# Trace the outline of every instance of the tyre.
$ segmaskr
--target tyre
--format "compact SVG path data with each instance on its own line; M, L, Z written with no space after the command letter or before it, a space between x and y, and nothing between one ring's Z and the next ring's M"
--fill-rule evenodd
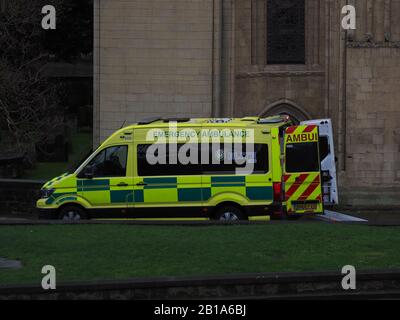
M237 207L231 206L225 206L218 209L217 209L214 220L225 221L231 221L231 222L243 220L247 220L246 216L244 215L242 210Z
M61 209L59 216L59 219L64 221L71 222L76 222L82 220L87 219L87 217L85 211L81 207L70 205L72 206L67 206Z

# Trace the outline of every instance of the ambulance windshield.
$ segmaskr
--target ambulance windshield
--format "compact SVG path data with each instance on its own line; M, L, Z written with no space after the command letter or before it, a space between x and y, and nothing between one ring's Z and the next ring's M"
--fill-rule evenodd
M93 154L93 150L90 150L83 158L78 161L77 161L68 168L68 173L70 174L75 172L89 157L90 156Z

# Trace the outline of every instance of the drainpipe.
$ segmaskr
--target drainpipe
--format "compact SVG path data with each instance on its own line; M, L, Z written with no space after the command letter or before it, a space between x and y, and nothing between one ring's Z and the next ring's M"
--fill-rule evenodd
M3 12L3 14L6 10L6 1L8 0L1 0L0 7L1 12Z
M96 59L97 67L97 79L94 79L95 81L97 80L96 87L97 85L97 90L96 94L97 102L93 104L93 108L94 108L93 112L96 112L96 116L94 120L96 121L96 131L94 126L93 129L93 149L97 148L97 147L101 141L101 119L100 121L101 113L101 41L102 21L102 17L101 0L97 0L97 9L94 1L94 10L98 10L97 15L97 25L94 26L98 28L97 41L97 48L94 48L95 52L97 49L97 55ZM96 11L94 14L96 15Z
M343 149L342 170L346 171L347 149L347 59L347 50L347 44L348 32L346 29L345 34L343 61L343 95L343 102L342 100L343 106L343 115L342 113L343 121Z
M348 30L344 30L344 40L343 59L342 64L343 62L342 79L342 135L342 148L343 154L341 167L342 171L346 171L347 153L347 73L348 51L347 45L348 41ZM349 1L346 0L346 5L349 5Z

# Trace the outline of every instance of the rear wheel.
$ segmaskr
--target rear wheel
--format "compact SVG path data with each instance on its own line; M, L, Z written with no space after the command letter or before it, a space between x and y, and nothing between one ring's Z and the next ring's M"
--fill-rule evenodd
M218 209L215 215L215 220L224 221L230 221L235 222L233 221L247 220L241 209L238 208L233 206L225 206Z
M85 213L84 209L80 208L81 207L70 205L72 206L67 206L61 209L59 216L59 219L65 221L70 222L74 222L82 220L87 219L86 213Z

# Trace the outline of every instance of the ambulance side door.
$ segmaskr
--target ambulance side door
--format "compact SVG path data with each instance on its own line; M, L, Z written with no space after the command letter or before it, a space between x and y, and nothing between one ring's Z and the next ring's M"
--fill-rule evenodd
M96 154L85 167L79 175L77 182L77 189L82 195L85 200L91 205L92 217L105 217L109 218L116 217L125 217L128 205L133 199L133 182L132 171L129 162L131 158L132 147L131 143L122 143L105 147Z
M145 138L147 134L148 130L138 128L134 146L134 151L136 155L136 162L134 170L134 208L133 213L135 218L192 218L205 216L202 210L202 199L201 168L198 160L185 164L180 163L179 153L199 155L198 144L185 143L180 141L175 144L168 141L165 143L158 143L157 149L153 149L154 144ZM153 163L156 159L150 160L155 156L158 163Z
M325 205L335 205L339 203L338 199L337 176L334 144L332 123L330 119L323 119L321 120L314 120L302 122L301 124L308 125L318 125L319 129L319 145L321 166L322 178L323 197Z

